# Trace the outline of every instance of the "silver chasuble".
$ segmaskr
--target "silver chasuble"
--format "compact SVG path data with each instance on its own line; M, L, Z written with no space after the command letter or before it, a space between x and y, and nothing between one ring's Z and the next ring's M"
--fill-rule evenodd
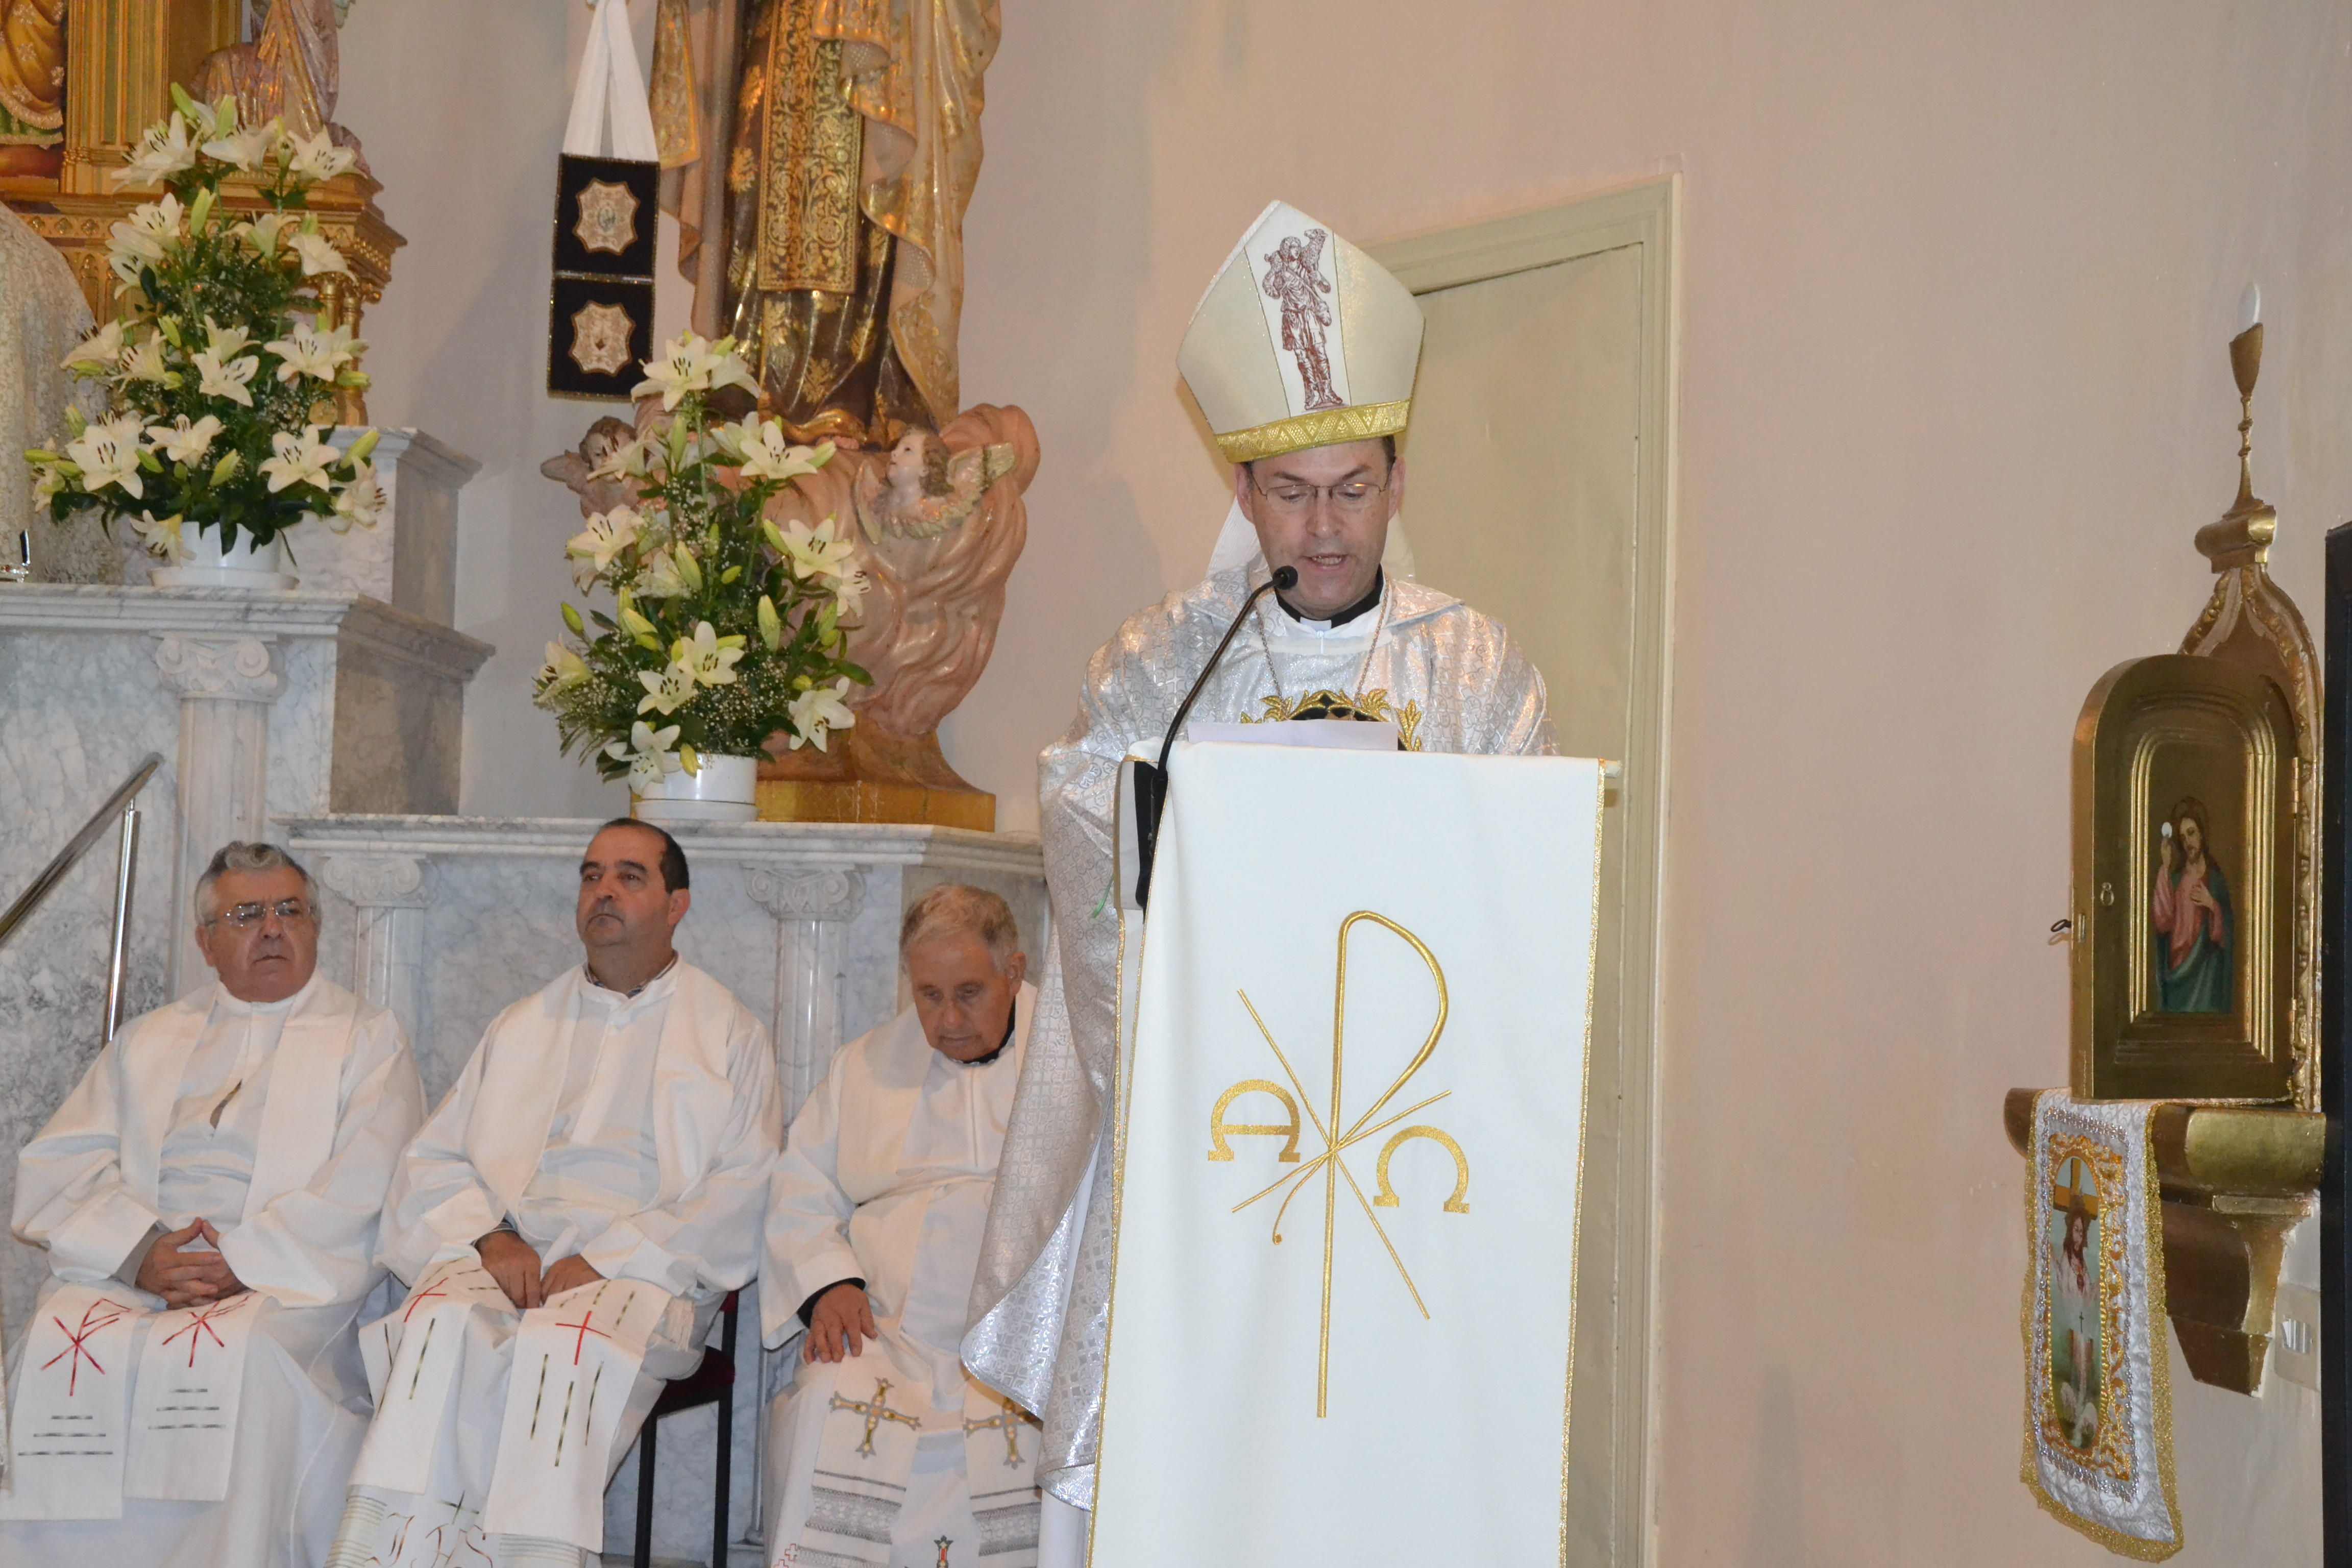
M1041 759L1041 827L1056 938L1041 987L1041 1005L1003 1152L962 1349L972 1373L1044 1416L1038 1480L1047 1492L1079 1508L1090 1505L1100 1423L1110 1249L1108 1202L1089 1203L1089 1192L1107 1192L1120 927L1110 898L1117 773L1130 746L1159 738L1248 592L1267 574L1262 559L1211 576L1129 618L1090 662L1077 721ZM1540 677L1497 623L1444 594L1412 582L1387 579L1378 605L1336 626L1297 619L1263 599L1205 687L1189 722L1304 721L1292 716L1346 708L1395 724L1408 750L1469 754L1536 755L1556 751ZM1266 851L1293 863L1311 851L1311 823L1268 822Z

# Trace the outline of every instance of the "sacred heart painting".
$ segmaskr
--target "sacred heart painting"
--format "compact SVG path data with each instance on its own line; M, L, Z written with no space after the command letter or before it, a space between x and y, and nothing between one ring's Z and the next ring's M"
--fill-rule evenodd
M2266 676L2213 658L2171 655L2134 660L2115 668L2091 693L2077 728L2074 767L2074 1092L2085 1098L2282 1100L2292 1094L2295 731L2286 698Z

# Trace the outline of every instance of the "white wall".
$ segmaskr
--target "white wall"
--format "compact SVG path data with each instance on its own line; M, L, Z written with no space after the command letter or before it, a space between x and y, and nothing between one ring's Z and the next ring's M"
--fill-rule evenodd
M2234 408L2223 352L2244 282L2263 283L2273 352L2256 409L2258 488L2282 509L2281 579L2315 613L2321 529L2352 512L2352 224L2347 224L2352 16L2321 4L1546 0L1011 0L984 123L990 153L969 226L966 395L1026 406L1045 450L995 664L945 735L950 761L1028 824L1035 750L1068 720L1084 657L1129 611L1197 572L1223 510L1217 473L1173 371L1174 348L1197 294L1248 217L1278 194L1361 240L1537 205L1671 166L1685 172L1685 376L1663 1146L1658 1489L1660 1561L1675 1564L2092 1563L2105 1555L2035 1511L2019 1481L2021 1165L1999 1131L2001 1090L2064 1078L2066 962L2043 931L2067 907L2067 746L2081 695L2115 661L2174 647L2210 581L2189 539L2231 498ZM409 247L372 323L380 418L422 423L486 461L468 500L460 620L505 650L477 681L469 712L466 806L493 813L593 808L520 688L552 624L571 499L535 473L595 412L541 395L548 212L577 5L366 0L346 31L346 119L366 140ZM2248 1402L2180 1381L2177 1423L2190 1563L2316 1562L2316 1418L2298 1390Z

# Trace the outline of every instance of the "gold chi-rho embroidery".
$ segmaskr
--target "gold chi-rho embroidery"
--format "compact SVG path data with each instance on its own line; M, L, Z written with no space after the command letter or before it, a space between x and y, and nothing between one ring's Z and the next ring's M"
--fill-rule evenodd
M1399 1147L1415 1138L1435 1142L1453 1157L1456 1180L1443 1212L1466 1215L1470 1162L1458 1142L1439 1128L1423 1123L1402 1127L1387 1140L1375 1161L1376 1195L1368 1200L1344 1158L1347 1150L1381 1133L1451 1093L1444 1090L1378 1121L1374 1121L1431 1058L1445 1026L1450 1005L1443 969L1425 943L1405 927L1376 912L1360 910L1343 919L1339 931L1331 1073L1327 1121L1244 990L1237 994L1288 1080L1289 1089L1265 1078L1240 1080L1223 1091L1209 1112L1210 1162L1233 1161L1232 1136L1284 1138L1276 1161L1299 1167L1233 1207L1235 1213L1286 1187L1273 1221L1271 1241L1282 1244L1282 1219L1291 1201L1318 1171L1325 1189L1322 1287L1317 1388L1317 1416L1327 1417L1330 1324L1334 1288L1333 1258L1339 1184L1343 1181L1374 1229L1425 1321L1431 1314L1375 1210L1401 1206L1389 1175L1391 1158ZM1436 1017L1420 1049L1378 1100L1351 1123L1342 1128L1346 985L1349 931L1361 921L1374 922L1402 939L1426 964L1436 988ZM1224 1120L1236 1100L1246 1094L1267 1094L1282 1106L1286 1119L1278 1122L1234 1122ZM1300 1164L1301 1112L1324 1147Z

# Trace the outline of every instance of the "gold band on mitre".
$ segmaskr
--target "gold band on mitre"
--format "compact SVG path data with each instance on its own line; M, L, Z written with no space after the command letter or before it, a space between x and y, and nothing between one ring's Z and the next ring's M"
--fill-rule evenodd
M1244 463L1315 447L1380 437L1402 433L1407 426L1411 399L1328 409L1287 417L1214 437L1222 454L1230 463Z

